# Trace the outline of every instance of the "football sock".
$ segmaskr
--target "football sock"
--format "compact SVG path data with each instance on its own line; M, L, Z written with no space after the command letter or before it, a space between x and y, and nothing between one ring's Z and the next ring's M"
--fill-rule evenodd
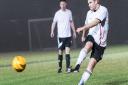
M87 54L87 50L86 49L82 49L80 52L79 56L76 63L76 66L81 64L84 59L85 59Z
M66 54L66 67L67 69L70 68L70 54Z
M88 70L86 70L83 74L81 79L78 85L83 85L83 83L86 83L90 76L91 76L92 72Z
M62 69L62 65L63 57L62 55L58 55L58 64L60 69Z

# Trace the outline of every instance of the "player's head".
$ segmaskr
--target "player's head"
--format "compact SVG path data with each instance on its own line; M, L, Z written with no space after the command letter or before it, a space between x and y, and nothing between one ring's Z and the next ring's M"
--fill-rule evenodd
M88 3L90 10L94 11L95 10L96 10L98 3L99 5L100 0L88 0Z
M63 11L64 9L65 11L67 4L66 0L60 0L60 7Z

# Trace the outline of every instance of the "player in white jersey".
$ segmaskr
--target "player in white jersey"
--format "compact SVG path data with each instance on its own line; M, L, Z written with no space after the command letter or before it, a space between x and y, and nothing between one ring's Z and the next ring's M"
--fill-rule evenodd
M75 68L73 70L74 72L78 72L81 64L82 62L86 57L89 52L92 51L89 62L85 71L83 74L81 79L78 85L84 85L89 78L92 73L94 68L97 63L101 60L104 53L105 47L106 49L106 43L107 45L106 41L109 27L108 29L108 11L106 7L100 5L99 0L88 0L88 4L90 9L87 14L86 21L85 19L85 24L84 26L77 29L77 31L78 33L82 31L83 31L82 40L83 41L85 41L85 45L83 49L81 50L78 58L76 64ZM85 34L88 30L88 33L86 39L85 38Z
M54 31L56 23L57 23L57 30L58 46L59 50L58 57L58 62L59 66L58 73L61 73L62 71L62 67L63 55L63 51L65 50L66 66L66 71L69 72L70 72L71 68L70 70L70 48L72 41L71 36L72 36L71 32L71 28L73 32L73 37L76 38L76 35L74 23L72 17L72 12L68 9L66 7L67 3L66 0L60 0L60 8L55 14L51 28L51 38L55 37L54 36Z

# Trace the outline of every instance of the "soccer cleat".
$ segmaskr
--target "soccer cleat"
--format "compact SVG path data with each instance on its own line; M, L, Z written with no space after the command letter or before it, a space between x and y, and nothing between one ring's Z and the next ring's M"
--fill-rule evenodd
M80 65L78 64L77 64L73 72L77 73L78 72L79 72Z
M58 73L62 73L62 71L60 67L58 70Z
M70 71L75 73L79 72L80 65L79 64L77 65L76 66L74 69L70 69L72 70Z
M84 85L84 81L82 80L81 79L78 85Z
M76 73L80 71L79 70L75 70L72 72Z
M71 73L72 72L76 73L80 71L76 69L71 69Z
M84 85L84 83L79 84L81 83L77 84L80 85Z
M67 68L66 72L69 73L71 72L71 68Z

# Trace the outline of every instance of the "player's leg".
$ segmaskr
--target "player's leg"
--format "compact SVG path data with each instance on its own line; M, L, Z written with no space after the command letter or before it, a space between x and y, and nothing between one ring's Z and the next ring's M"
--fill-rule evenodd
M95 66L97 63L96 59L95 58L91 58L87 67L84 73L83 74L81 79L78 85L84 85L84 82L85 84L91 75Z
M88 65L86 70L83 74L81 79L78 85L85 85L82 83L86 83L92 73L94 68L97 63L101 60L104 53L105 47L102 47L98 45L95 43L94 44L92 49L91 58Z
M63 41L65 39L61 38L58 38L58 47L59 51L58 52L58 64L59 66L58 73L61 73L62 71L62 66L63 56L63 52L64 48Z
M63 51L60 49L59 48L58 55L58 64L59 66L58 73L61 73L62 71L62 67L63 55Z
M70 65L70 61L71 57L70 59L70 53L71 41L71 37L69 37L65 39L65 53L66 65L66 71L69 73L71 70Z
M93 43L90 41L86 42L86 43L83 49L82 48L78 57L74 71L74 72L78 72L81 64L82 62L86 57L88 53L89 53L93 46Z
M71 71L70 66L70 47L66 47L65 49L65 53L66 63L66 71L69 72Z
M89 53L93 46L94 40L94 38L90 35L88 35L85 41L85 45L83 49L81 50L76 63L75 67L76 68L71 71L78 72L80 67L80 66L82 62L86 57L88 53Z

